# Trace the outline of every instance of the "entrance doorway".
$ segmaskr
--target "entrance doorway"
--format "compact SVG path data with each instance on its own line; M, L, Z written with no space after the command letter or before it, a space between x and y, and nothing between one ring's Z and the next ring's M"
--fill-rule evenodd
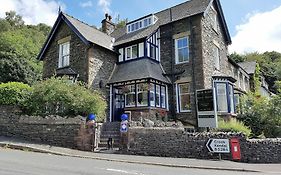
M122 89L115 88L114 99L114 111L113 120L114 122L119 121L121 121L121 116L124 112L124 106L125 104L124 95L121 90Z

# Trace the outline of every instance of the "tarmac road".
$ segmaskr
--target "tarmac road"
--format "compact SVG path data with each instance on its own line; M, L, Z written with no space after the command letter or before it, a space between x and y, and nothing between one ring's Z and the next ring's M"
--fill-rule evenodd
M13 150L9 149L0 149L0 174L3 175L175 175L234 175L264 175L264 173L260 173L228 171L206 170L202 169L180 168L158 166L116 162L109 161L80 158L59 156L48 154L37 153Z

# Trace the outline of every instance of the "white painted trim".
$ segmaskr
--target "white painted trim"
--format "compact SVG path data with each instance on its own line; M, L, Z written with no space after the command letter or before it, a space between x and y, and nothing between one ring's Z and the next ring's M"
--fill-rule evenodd
M176 88L175 86L176 92L176 107L177 111L176 109L177 113L179 113L179 107L178 96L179 98L178 94L179 96L178 91L178 83L175 84ZM173 86L174 86L174 85L173 84Z
M168 112L169 110L169 104L168 91L168 87L169 86L165 85L166 93L166 108Z

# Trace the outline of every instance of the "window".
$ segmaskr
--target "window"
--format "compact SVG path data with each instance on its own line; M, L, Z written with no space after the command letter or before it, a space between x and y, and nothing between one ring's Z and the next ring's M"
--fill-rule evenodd
M148 93L147 88L148 84L144 83L140 84L137 84L137 106L147 106L148 104Z
M230 113L234 113L234 98L233 87L230 83L229 85L229 94L230 108Z
M155 22L159 19L156 16L152 15L144 19L142 19L138 21L131 23L127 24L127 33L133 32L149 26L153 24L155 24Z
M160 107L160 85L156 85L156 107Z
M175 46L176 50L175 53L176 55L175 54L176 60L176 64L181 63L188 62L189 60L189 44L188 37L184 37L182 38L176 39L175 42Z
M155 85L154 84L150 84L150 106L155 106Z
M133 59L138 57L138 49L137 45L132 45L134 46L127 47L126 50L126 60L128 60Z
M65 42L67 43L63 43L59 45L59 62L58 67L60 68L64 67L69 66L69 62L70 46L70 42Z
M178 84L178 103L179 107L178 105L179 112L189 112L191 110L191 106L190 91L190 83L181 83L183 84Z
M154 45L150 44L150 57L154 59L156 59L156 47Z
M125 98L125 105L126 107L130 107L135 106L135 85L128 85L124 87L126 89Z
M220 54L219 47L214 44L214 52L213 50L214 54L214 59L215 69L220 70Z
M163 86L161 86L161 106L162 108L166 108L166 88Z
M227 103L228 105L227 96L227 90L226 88L227 84L225 83L216 83L217 99L217 110L220 112L228 112L228 107Z
M239 94L234 94L234 101L235 109L235 113L240 113L240 98Z

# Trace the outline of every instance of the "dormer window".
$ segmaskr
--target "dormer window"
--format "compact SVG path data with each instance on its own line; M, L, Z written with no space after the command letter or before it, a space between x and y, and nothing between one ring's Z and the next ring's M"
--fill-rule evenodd
M151 25L155 24L158 19L156 16L152 15L149 16L144 18L142 18L139 20L134 21L127 24L127 33L129 33L142 29Z

